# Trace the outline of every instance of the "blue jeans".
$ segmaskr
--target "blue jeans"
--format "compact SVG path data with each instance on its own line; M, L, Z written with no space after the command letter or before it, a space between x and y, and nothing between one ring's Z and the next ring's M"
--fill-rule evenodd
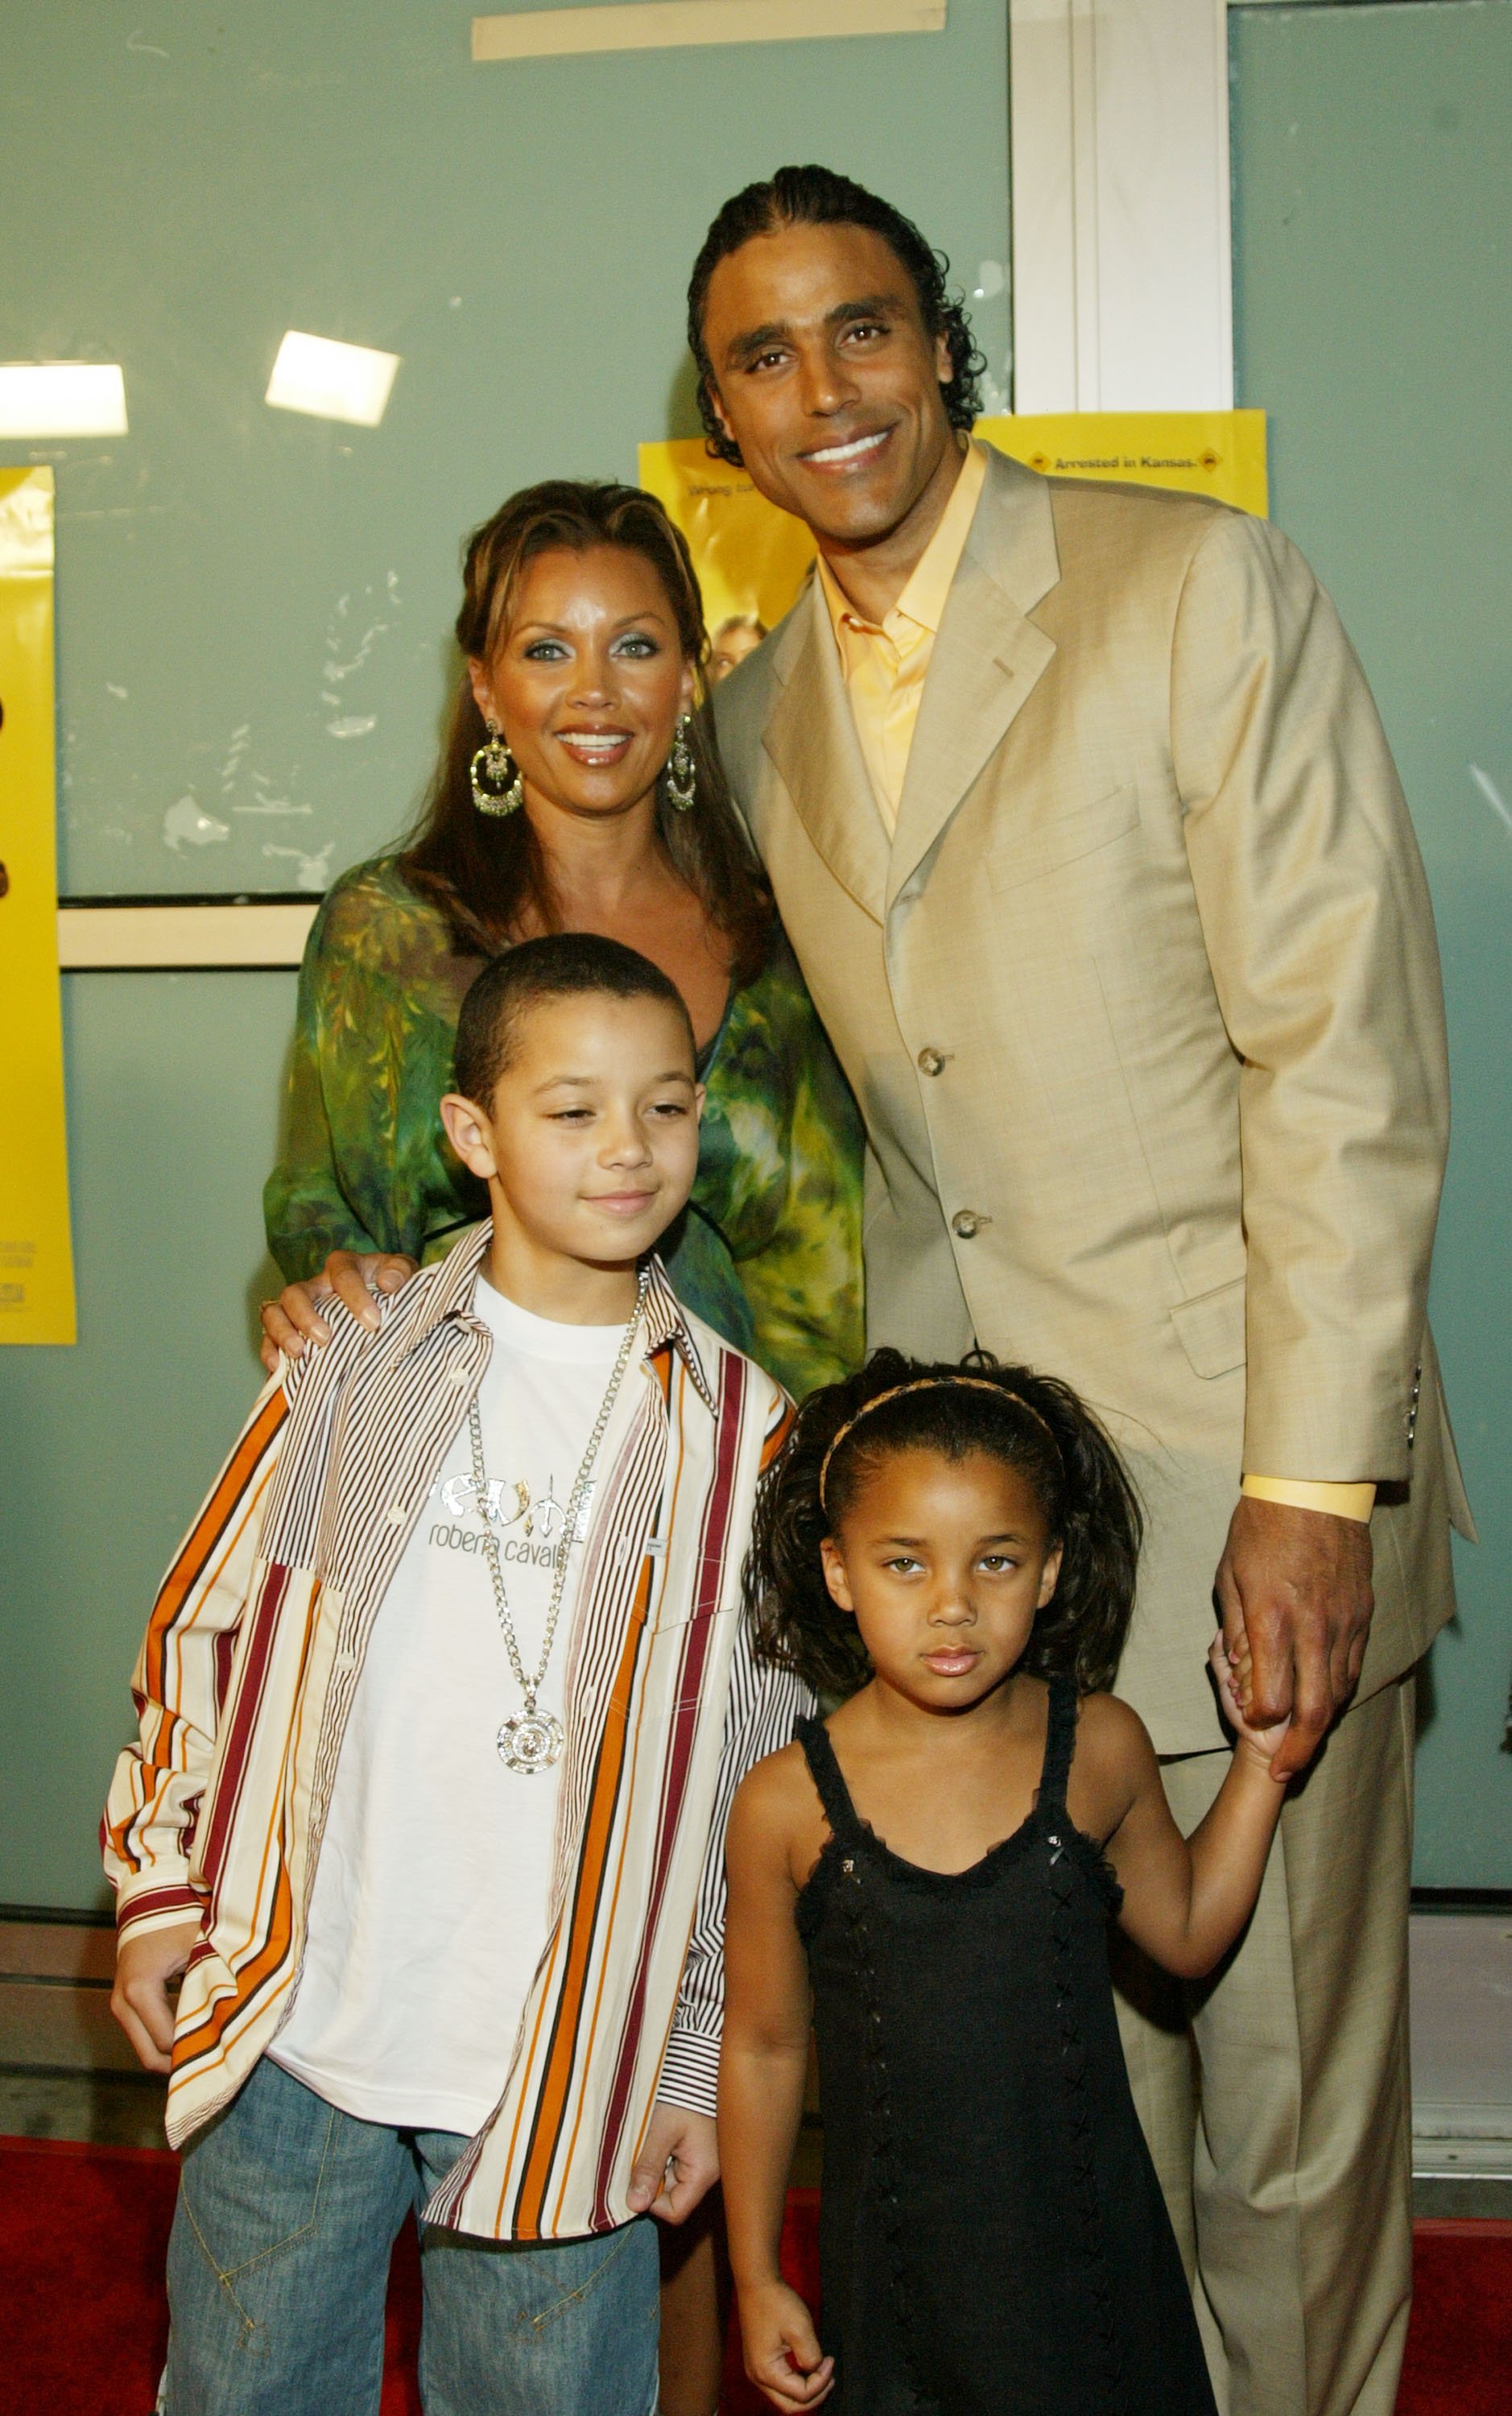
M382 2388L385 2297L391 2245L408 2212L419 2209L467 2143L457 2134L397 2130L350 2118L263 2058L229 2108L187 2147L167 2261L172 2330L162 2405L169 2416L377 2416ZM422 2230L423 2322L419 2380L427 2416L653 2416L657 2399L658 2255L652 2222L643 2217L602 2237L516 2247L431 2228Z

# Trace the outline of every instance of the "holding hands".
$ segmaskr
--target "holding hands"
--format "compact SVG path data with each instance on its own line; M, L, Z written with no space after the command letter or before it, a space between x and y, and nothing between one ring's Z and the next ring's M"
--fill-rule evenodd
M1263 1767L1272 1778L1283 1779L1287 1773L1276 1771L1275 1761L1293 1725L1289 1714L1277 1721L1264 1722L1254 1717L1253 1657L1243 1627L1231 1650L1221 1633L1214 1638L1207 1656L1224 1715L1235 1732L1236 1751Z
M1250 1660L1246 1704L1258 1723L1291 1721L1275 1775L1289 1777L1305 1767L1358 1684L1373 1609L1371 1537L1364 1521L1245 1495L1236 1502L1215 1583L1231 1660L1243 1638Z

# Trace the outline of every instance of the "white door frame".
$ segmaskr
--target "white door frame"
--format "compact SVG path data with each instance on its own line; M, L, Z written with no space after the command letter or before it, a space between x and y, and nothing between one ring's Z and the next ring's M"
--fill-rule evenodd
M1010 0L1014 409L1020 413L1111 410L1222 410L1234 405L1226 0Z

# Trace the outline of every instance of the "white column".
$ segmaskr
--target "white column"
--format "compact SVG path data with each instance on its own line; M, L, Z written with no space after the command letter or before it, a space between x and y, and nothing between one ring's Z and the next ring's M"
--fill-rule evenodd
M1025 414L1064 411L1228 409L1233 401L1226 0L1010 0L1015 411Z

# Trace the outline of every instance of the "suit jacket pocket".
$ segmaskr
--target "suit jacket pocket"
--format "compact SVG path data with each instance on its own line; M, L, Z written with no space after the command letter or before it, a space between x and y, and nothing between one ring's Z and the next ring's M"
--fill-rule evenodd
M1199 1378L1212 1379L1243 1366L1246 1359L1246 1277L1240 1276L1222 1286L1175 1305L1171 1311L1172 1320L1193 1371Z
M1139 823L1138 791L1133 785L1123 785L1088 805L1026 823L1020 835L1010 810L1005 814L985 863L989 882L997 892L1010 891L1066 864L1080 860L1121 838Z

